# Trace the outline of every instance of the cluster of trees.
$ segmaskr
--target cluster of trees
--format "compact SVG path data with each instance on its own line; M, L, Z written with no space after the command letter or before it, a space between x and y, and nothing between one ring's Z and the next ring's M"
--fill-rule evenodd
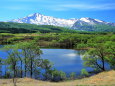
M15 45L8 45L2 48L3 51L4 49L5 53L6 51L8 55L6 59L3 59L2 63L5 67L5 77L10 77L8 78L12 77L11 75L13 74L13 78L14 77L20 76L21 78L25 76L26 78L28 73L30 77L34 77L33 76L35 73L36 70L37 72L39 67L42 63L43 65L43 59L40 58L40 54L42 53L38 46L36 46L36 44L32 42L31 43L25 42L22 43L19 43ZM10 75L8 71L12 71L10 73Z
M71 48L78 49L78 44L79 46L81 45L83 46L83 44L88 44L89 44L89 43L91 40L95 42L96 44L96 40L94 39L100 39L101 41L100 37L104 38L105 39L107 40L105 41L114 41L114 39L115 35L110 33L111 34L82 34L72 33L74 34L68 33L51 33L47 34L42 34L38 36L34 37L33 41L34 40L38 42L40 46L47 47L54 47L58 48L56 47L61 48ZM103 40L102 42L104 42ZM98 44L98 41L97 42ZM87 45L84 45L85 46ZM85 48L87 47L84 47Z

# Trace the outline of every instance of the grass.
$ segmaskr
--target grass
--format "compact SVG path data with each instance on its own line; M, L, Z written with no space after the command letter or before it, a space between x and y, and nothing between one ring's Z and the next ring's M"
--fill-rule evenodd
M113 70L109 71L103 72L91 77L82 79L68 81L60 82L52 82L44 81L36 80L28 78L17 79L17 86L115 86L115 71ZM0 86L13 86L12 79L0 79Z

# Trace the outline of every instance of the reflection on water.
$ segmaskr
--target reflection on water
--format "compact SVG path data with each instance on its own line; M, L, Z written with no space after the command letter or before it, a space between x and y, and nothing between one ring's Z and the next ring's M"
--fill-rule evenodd
M67 73L74 72L80 73L81 69L85 68L84 66L83 65L82 56L81 56L77 53L80 51L69 49L42 49L43 53L43 55L40 55L45 59L49 59L50 61L54 63L54 68L59 69L57 70L61 70ZM90 70L90 68L86 68L88 71Z

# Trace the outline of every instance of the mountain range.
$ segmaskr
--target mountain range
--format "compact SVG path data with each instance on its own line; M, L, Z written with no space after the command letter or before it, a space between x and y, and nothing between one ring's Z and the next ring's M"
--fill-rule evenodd
M73 18L71 19L65 19L57 18L50 16L46 16L39 13L35 13L33 14L32 14L28 16L22 18L10 20L11 21L6 21L9 22L24 23L32 24L41 25L51 25L55 26L66 27L72 29L80 30L81 32L81 30L84 31L98 31L100 29L103 31L102 29L104 28L104 30L107 30L112 28L111 32L112 31L115 30L115 23L106 22L98 19L95 19L86 17L78 19Z

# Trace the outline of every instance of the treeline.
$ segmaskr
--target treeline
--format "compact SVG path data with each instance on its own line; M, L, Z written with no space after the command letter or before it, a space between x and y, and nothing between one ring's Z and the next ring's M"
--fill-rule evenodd
M77 30L73 29L67 28L57 26L47 25L37 25L33 24L21 23L5 22L0 22L0 33L64 33L62 32L66 33L64 32L69 33L75 33L88 34L101 33L114 32L115 34L115 26L103 25L88 26L86 25L78 27L81 29L75 29Z
M4 33L0 34L1 43L0 44L5 44L3 45L10 44L14 44L21 41L25 41L34 40L38 43L39 43L39 46L42 47L48 47L52 48L50 47L57 48L72 48L76 49L79 47L76 47L80 44L86 44L91 43L89 42L93 40L96 43L100 43L100 41L103 43L105 42L100 40L111 41L114 42L115 35L114 33L98 34L97 33L93 34L87 34L71 33L49 33L41 34L43 33L29 34L5 34L7 33L2 34ZM99 41L95 41L98 40L99 40Z
M69 29L62 27L55 26L49 25L36 25L32 24L20 23L6 22L0 22L0 33L40 33L38 32L43 33L53 33L53 32L57 33L66 32L73 33L77 32L77 31Z

